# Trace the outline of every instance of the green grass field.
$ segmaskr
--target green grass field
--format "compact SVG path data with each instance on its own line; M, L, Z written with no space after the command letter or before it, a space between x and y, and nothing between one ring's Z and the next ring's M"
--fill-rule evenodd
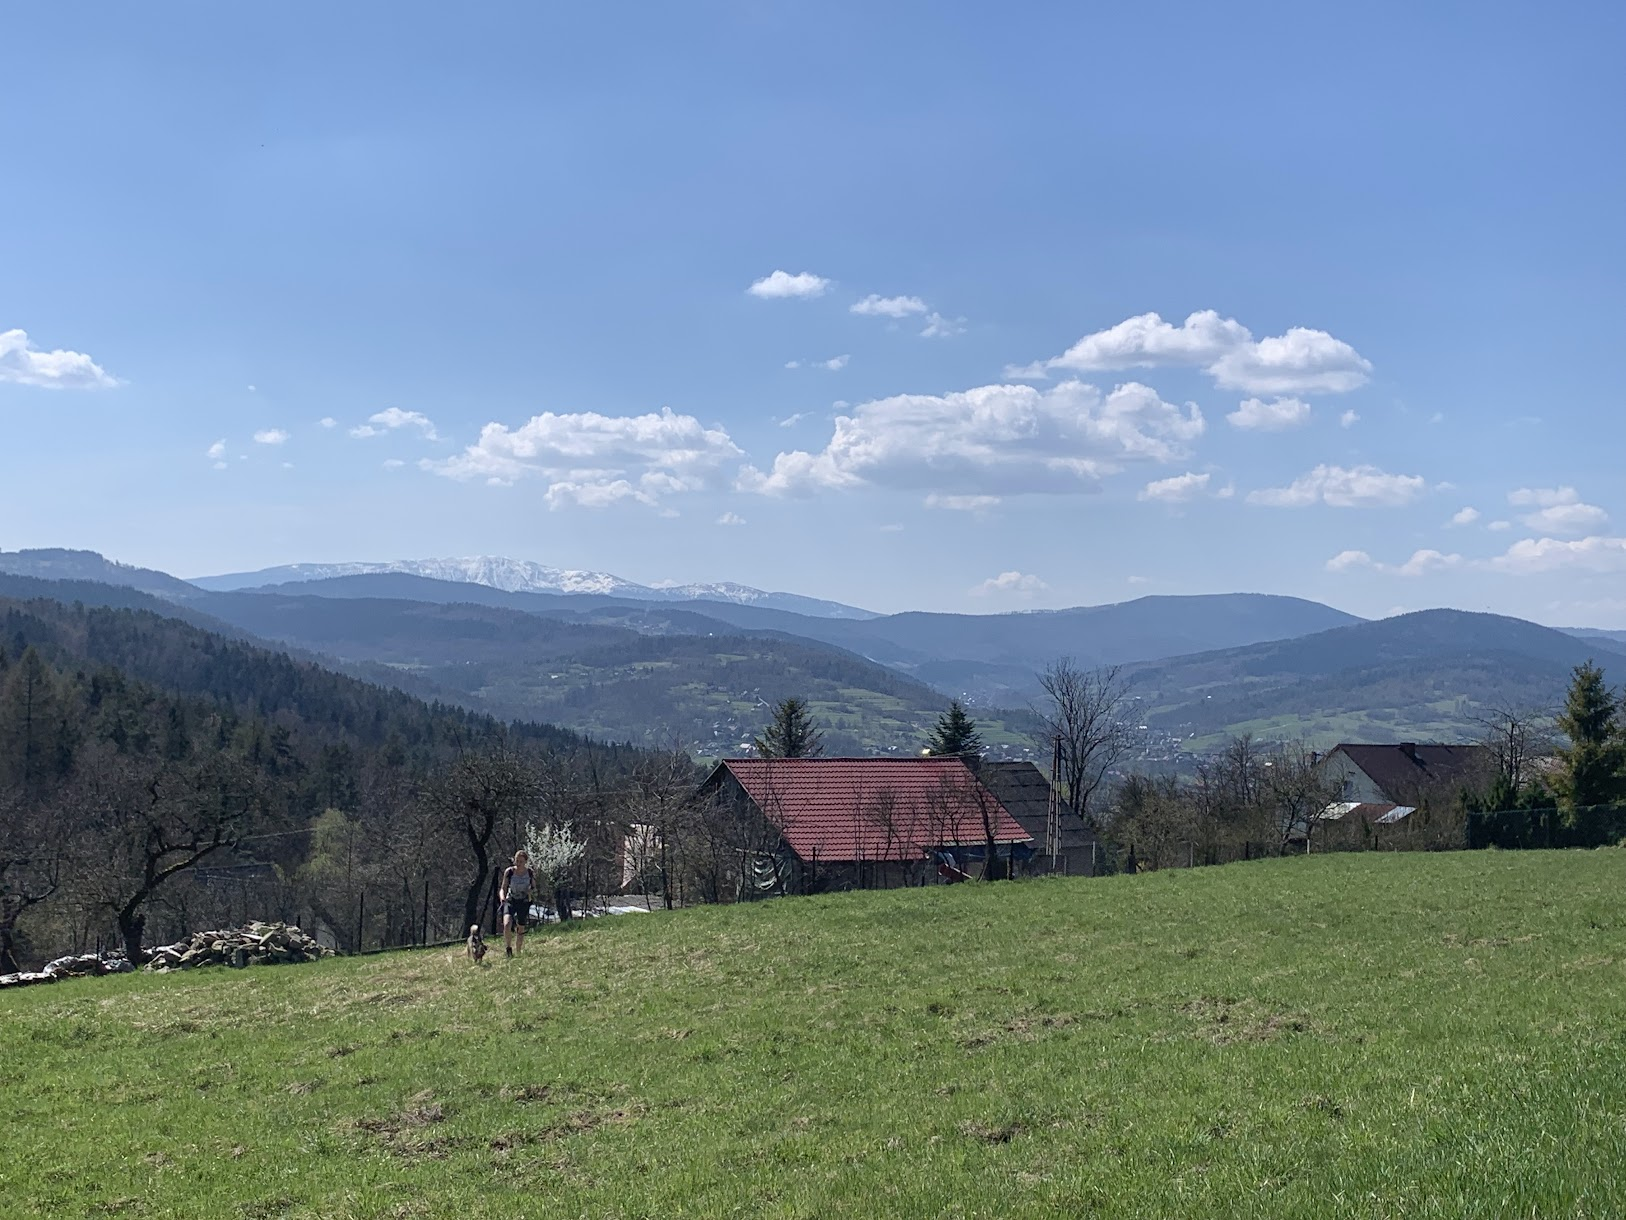
M1319 856L1141 876L833 896L607 920L538 935L521 958L477 970L447 949L243 971L83 980L0 995L0 1212L6 1215L595 1217L1120 1216L1602 1217L1626 1215L1626 850L1580 853Z

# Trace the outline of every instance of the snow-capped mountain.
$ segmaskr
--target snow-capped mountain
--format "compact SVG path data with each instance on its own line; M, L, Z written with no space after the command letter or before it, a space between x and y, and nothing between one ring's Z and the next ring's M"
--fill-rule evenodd
M209 591L229 591L350 576L390 573L401 573L443 581L473 583L512 592L559 594L589 594L650 601L718 601L757 606L825 618L864 619L874 617L871 612L839 603L782 592L767 592L732 582L644 585L602 572L555 568L533 562L500 557L479 557L320 564L294 564L248 572L194 578L190 583Z

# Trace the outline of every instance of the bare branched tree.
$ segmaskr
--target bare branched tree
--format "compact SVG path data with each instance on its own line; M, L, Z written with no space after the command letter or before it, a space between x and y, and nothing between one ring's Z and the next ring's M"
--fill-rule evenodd
M1296 837L1302 833L1306 853L1311 850L1314 835L1321 825L1321 813L1341 794L1341 783L1338 777L1320 765L1320 754L1301 741L1279 745L1266 762L1264 773L1265 800L1273 814L1281 853L1285 854Z
M498 746L481 751L465 753L431 779L423 798L434 812L457 830L468 850L470 879L465 895L463 928L481 921L486 886L493 873L492 855L494 834L503 823L536 811L542 799L535 762Z
M20 970L16 954L16 927L25 912L53 896L61 882L66 851L63 835L42 803L26 796L20 787L0 790L0 897L0 975Z
M1062 777L1068 801L1092 829L1099 823L1091 816L1089 804L1109 771L1128 751L1133 739L1125 720L1128 689L1117 666L1094 671L1079 667L1071 657L1062 657L1037 676L1046 699L1033 709L1046 725L1041 741L1046 748L1059 736L1062 747Z
M1490 753L1495 772L1491 778L1512 800L1516 798L1535 778L1534 763L1537 759L1551 756L1556 745L1553 710L1501 704L1491 708L1486 715L1476 718L1482 729L1481 740Z

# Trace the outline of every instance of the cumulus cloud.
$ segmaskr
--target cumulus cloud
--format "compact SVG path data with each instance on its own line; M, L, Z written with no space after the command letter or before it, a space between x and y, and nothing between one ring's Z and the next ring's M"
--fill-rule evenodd
M1479 510L1471 506L1462 508L1452 515L1448 524L1452 526L1464 526L1472 524L1481 518L1481 514Z
M746 519L731 511L727 511L716 518L715 524L722 526L742 526L746 524Z
M337 426L337 420L332 417L324 417L318 421L320 427L327 429L331 429Z
M223 438L213 443L207 450L206 456L212 460L218 461L224 458L227 447L226 440Z
M1465 561L1461 555L1444 553L1433 549L1419 549L1405 562L1395 565L1387 564L1374 560L1367 552L1360 550L1346 550L1329 559L1325 566L1329 572L1342 572L1357 569L1365 569L1404 576L1420 576L1461 566Z
M1022 573L1015 570L1003 572L982 582L970 590L973 595L980 596L1009 593L1027 596L1049 589L1047 583L1035 575Z
M1246 496L1249 503L1273 507L1305 507L1319 503L1342 508L1395 507L1409 504L1426 489L1426 482L1421 476L1389 474L1373 466L1363 465L1347 469L1339 466L1319 465L1287 487L1257 490Z
M770 274L752 283L747 290L749 294L762 299L808 299L822 296L829 288L831 281L826 278L806 272L793 275L782 270L776 270Z
M257 431L253 435L253 441L258 444L274 446L284 444L291 436L286 430L273 428Z
M832 371L838 371L846 367L851 357L847 354L842 354L818 363L823 368Z
M1500 532L1511 530L1513 526L1513 522L1506 520L1494 520L1489 522L1486 528L1491 531Z
M919 332L923 338L942 338L953 337L965 332L967 319L963 317L949 318L934 311L928 315L925 327Z
M511 484L523 478L536 477L548 482L545 499L551 509L574 505L596 509L629 500L655 507L666 496L720 487L723 467L744 455L723 429L704 427L696 418L663 408L660 412L636 416L609 416L597 413L540 414L514 429L495 421L484 426L478 441L451 458L421 460L421 468L458 480L482 479L491 484Z
M1234 427L1242 430L1280 431L1290 429L1308 422L1312 411L1309 404L1295 397L1278 397L1268 403L1258 398L1249 398L1242 401L1237 410L1228 414L1225 419Z
M20 328L0 332L0 381L49 389L85 389L108 388L118 385L117 379L111 376L88 355L68 350L43 351L33 346L27 333Z
M1205 431L1202 413L1193 403L1181 407L1161 400L1150 387L1132 382L1105 393L1082 382L1068 381L1047 389L1018 385L994 385L943 395L900 395L864 403L835 419L833 436L821 452L780 452L767 473L747 465L740 473L738 488L762 494L789 495L867 486L959 496L1094 491L1102 477L1133 461L1172 462L1189 457L1189 444Z
M415 411L407 411L397 407L390 407L371 416L367 423L350 429L350 436L358 438L365 438L404 428L413 428L419 431L425 439L433 441L439 439L435 426L426 415Z
M1511 505L1536 509L1520 518L1531 529L1554 534L1585 534L1607 523L1608 515L1604 509L1582 502L1575 488L1566 486L1552 489L1522 488L1509 493L1508 500Z
M1348 344L1323 331L1299 327L1290 328L1283 335L1256 340L1245 326L1210 309L1191 313L1180 327L1173 326L1154 312L1135 316L1107 329L1086 335L1060 356L1012 371L1012 377L1041 377L1056 369L1082 372L1168 366L1201 368L1223 388L1258 394L1340 393L1357 388L1368 380L1372 365Z
M1207 490L1211 476L1207 473L1187 473L1147 483L1137 497L1143 501L1154 501L1166 503L1183 503L1195 498Z
M992 495L942 495L934 493L926 496L923 502L925 507L953 511L983 512L1002 502L1000 497Z
M1546 537L1538 539L1524 539L1513 544L1504 554L1489 561L1489 567L1514 574L1530 574L1569 570L1602 573L1626 572L1626 537L1591 536L1573 540L1563 540Z
M1346 429L1351 428L1362 417L1353 409L1346 409L1339 417L1340 426Z
M384 460L381 464L383 469L392 470L403 468L406 464L402 459L394 458L390 458Z
M927 312L927 306L921 298L914 296L902 296L884 297L877 294L871 294L850 306L850 313L868 316L879 316L897 319Z

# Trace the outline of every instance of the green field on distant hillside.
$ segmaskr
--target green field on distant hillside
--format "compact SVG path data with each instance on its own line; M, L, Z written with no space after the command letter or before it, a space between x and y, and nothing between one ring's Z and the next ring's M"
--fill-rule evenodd
M449 949L229 972L85 980L1 994L0 1212L6 1215L579 1217L1306 1216L1621 1216L1626 1199L1626 850L1588 852L1317 856L1148 875L832 896L598 921L538 935L523 958L475 969Z

